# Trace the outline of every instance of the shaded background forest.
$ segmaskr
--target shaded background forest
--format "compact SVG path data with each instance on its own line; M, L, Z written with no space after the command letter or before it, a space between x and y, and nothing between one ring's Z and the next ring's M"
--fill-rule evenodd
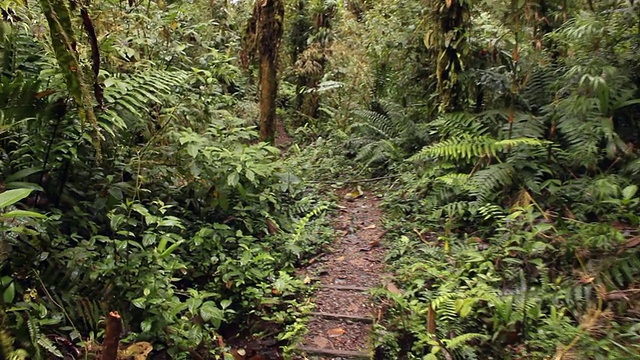
M275 339L290 358L304 325L308 285L293 272L333 238L324 216L334 207L325 183L384 176L388 263L404 293L376 292L388 315L377 325L373 340L380 359L625 359L639 357L640 185L640 56L640 4L630 0L380 0L201 1L0 1L0 105L1 177L0 354L7 359L96 358L104 335L104 317L118 310L124 325L122 344L150 343L154 348L151 358L206 359L231 355L224 340L241 333ZM265 39L271 42L278 90L272 110L292 138L285 152L258 131L266 118L259 98ZM274 17L274 37L266 37L255 17L263 4L281 5L285 15Z

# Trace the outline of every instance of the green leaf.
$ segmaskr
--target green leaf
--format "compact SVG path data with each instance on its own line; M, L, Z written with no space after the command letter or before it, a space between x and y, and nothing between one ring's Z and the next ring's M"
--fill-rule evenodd
M187 152L190 156L194 158L197 157L198 151L199 153L200 147L195 143L189 143L187 146Z
M156 242L157 238L157 235L153 233L147 233L143 235L142 241L142 245L146 247L152 245ZM164 251L164 250L165 249L161 250Z
M238 185L239 181L239 175L237 172L233 172L228 176L227 180L227 184L232 187L236 187Z
M20 182L14 181L16 182L9 182L5 184L7 189L29 189L37 191L41 191L44 192L43 188L37 184L28 182Z
M622 190L622 192L623 198L627 200L632 198L637 192L638 188L638 186L634 185L630 185L626 187Z
M145 319L145 320L141 322L141 329L143 332L147 332L151 331L152 327L152 324L153 320L151 319Z
M249 181L254 182L255 178L255 174L252 170L248 169L247 169L245 173L245 175Z
M167 216L158 222L157 226L159 227L163 226L172 227L177 227L183 229L184 229L179 218L172 216Z
M220 301L220 307L221 305L222 309L225 309L231 305L232 301L228 299L227 299Z
M122 223L124 222L125 218L125 216L121 214L115 214L111 217L110 222L110 226L112 230L117 231Z
M8 183L12 182L16 180L22 179L39 172L43 170L40 168L35 168L31 167L33 168L29 168L21 170L7 177L5 181Z
M3 298L4 304L11 304L13 301L15 297L15 284L12 278L8 276L5 276L0 279L0 283L4 288L3 294Z
M188 340L192 342L194 344L199 344L201 343L203 338L203 334L202 330L200 326L193 326L189 331L187 335Z
M4 192L0 194L0 208L4 208L8 206L12 205L25 198L34 190L30 189L15 189L13 190L9 190Z
M202 304L202 299L198 298L190 298L185 301L188 306L188 310L192 313L196 313L196 311Z
M180 240L176 242L168 247L165 251L160 254L160 258L164 258L172 254L184 241L185 240Z
M142 309L143 309L147 306L145 306L146 298L142 297L140 298L139 298L132 300L132 304L136 307Z
M200 309L200 314L203 320L207 322L211 321L215 327L219 327L221 323L224 319L224 312L217 307L215 303L211 301L206 301L208 302L203 303Z
M20 210L15 210L2 214L1 217L6 218L12 217L13 218L22 218L27 217L44 219L46 216L42 214L30 211Z

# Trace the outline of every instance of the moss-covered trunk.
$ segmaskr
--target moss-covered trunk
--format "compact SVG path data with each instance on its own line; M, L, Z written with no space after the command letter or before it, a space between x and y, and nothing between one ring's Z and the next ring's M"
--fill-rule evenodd
M277 61L278 49L283 33L284 6L281 0L260 0L256 3L257 25L257 36L259 51L259 75L260 97L260 140L274 143L275 133L276 105L276 100L278 87L277 80Z
M69 93L78 106L78 111L83 124L87 122L93 127L94 133L93 139L96 149L98 159L100 156L100 145L101 137L99 130L96 116L93 109L93 100L83 75L82 69L76 49L77 44L74 35L72 23L69 10L64 0L40 0L41 7L49 26L52 45L59 67L64 76ZM99 71L99 62L97 66Z
M337 10L337 6L335 2L322 0L313 10L313 32L311 35L313 42L310 47L306 50L306 63L302 66L308 70L303 71L301 76L302 84L298 89L298 93L301 98L298 103L300 112L308 119L317 117L320 103L320 95L317 90L318 87L324 77L328 61L328 53L333 39L331 31L333 17L335 16ZM305 89L305 92L301 92L300 89Z
M274 59L267 56L260 56L259 76L260 86L260 139L263 141L273 142L275 135L276 101L277 91L276 63Z
M460 78L469 55L468 38L468 30L470 26L470 11L471 1L428 0L429 10L428 31L424 39L426 47L432 51L432 59L436 65L437 87L441 111L452 112L462 110L467 101L467 94Z

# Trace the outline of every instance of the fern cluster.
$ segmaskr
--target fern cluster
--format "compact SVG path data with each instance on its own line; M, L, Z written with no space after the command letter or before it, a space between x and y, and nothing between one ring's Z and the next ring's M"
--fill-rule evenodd
M560 358L567 353L585 358L595 353L605 358L599 346L612 349L613 357L623 358L640 353L628 332L636 331L637 305L628 296L637 291L637 229L640 210L636 184L639 178L637 120L638 82L628 66L637 66L637 59L631 61L628 49L638 44L628 43L630 34L624 26L626 7L618 12L580 13L543 37L553 45L544 52L497 40L467 75L476 81L475 105L471 99L463 111L444 113L413 126L425 129L425 141L416 149L407 148L395 166L386 166L401 173L397 189L386 202L392 228L390 260L405 291L403 299L390 295L401 322L387 323L387 328L414 339L410 353L434 360L446 350L446 358ZM371 134L393 134L394 144L411 142L410 136L381 126L371 126ZM384 112L366 117L373 124L392 121ZM500 31L495 22L477 31ZM424 330L437 326L436 334L424 334ZM614 46L618 40L626 45L626 51ZM611 21L605 30L604 19Z

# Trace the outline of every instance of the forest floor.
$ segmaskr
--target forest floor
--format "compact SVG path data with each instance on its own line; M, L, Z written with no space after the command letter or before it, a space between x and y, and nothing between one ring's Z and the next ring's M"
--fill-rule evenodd
M347 190L337 191L341 199L338 213L333 220L336 237L335 241L307 267L299 270L301 276L310 278L318 288L313 297L315 306L307 326L308 332L299 344L298 348L304 354L298 359L333 359L370 358L373 351L371 344L372 323L381 316L380 311L370 297L369 290L389 281L389 276L384 273L384 261L385 251L381 244L384 233L380 221L382 215L379 205L380 199L369 191L354 199L347 200L350 194Z

